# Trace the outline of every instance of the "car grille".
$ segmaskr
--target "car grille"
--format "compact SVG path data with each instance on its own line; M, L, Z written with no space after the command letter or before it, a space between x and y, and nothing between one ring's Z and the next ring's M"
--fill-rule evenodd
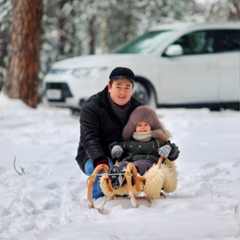
M65 102L65 99L70 97L74 97L73 96L67 84L65 83L46 83L46 90L51 89L61 90L61 98L56 100L57 99L48 99L49 102Z

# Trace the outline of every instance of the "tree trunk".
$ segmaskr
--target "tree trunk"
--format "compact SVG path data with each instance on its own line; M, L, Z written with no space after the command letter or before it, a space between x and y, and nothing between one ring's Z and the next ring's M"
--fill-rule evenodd
M239 0L232 0L234 1L230 1L229 4L230 10L229 14L228 19L234 21L238 21L240 18L240 5Z
M5 93L11 98L21 98L28 106L35 108L38 102L38 85L39 81L38 77L39 67L39 61L41 41L41 27L42 9L43 5L42 0L12 0L13 9L12 18L11 33L9 51L9 61L7 71L7 76L4 87Z
M58 16L58 24L59 30L60 28L62 32L60 34L58 46L59 50L60 59L65 58L62 56L65 56L65 52L64 49L67 42L68 41L66 35L68 34L65 29L66 27L64 26L68 23L68 19L67 17L63 12L62 14L62 10L64 6L70 0L60 0L59 3L60 12L60 16Z
M89 49L89 54L95 54L95 40L96 34L94 29L95 17L92 17L89 22L88 30L89 38L90 36Z

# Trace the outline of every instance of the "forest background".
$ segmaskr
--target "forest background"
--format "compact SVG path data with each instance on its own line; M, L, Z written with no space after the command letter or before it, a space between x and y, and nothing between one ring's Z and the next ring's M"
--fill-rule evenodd
M239 21L240 17L240 2L236 0L130 0L57 0L53 1L43 0L0 0L0 90L7 81L11 82L14 77L17 78L22 72L14 73L12 69L16 69L17 64L10 61L19 54L16 49L13 51L14 46L20 46L18 38L23 38L22 43L29 41L24 39L24 31L25 25L20 22L39 22L34 25L32 33L39 31L40 35L39 48L39 53L32 61L37 61L38 67L30 66L37 75L32 77L38 79L30 79L39 90L40 88L42 79L54 62L67 58L90 54L97 54L110 52L123 43L146 31L150 27L157 24L174 22L179 21L187 22L220 21ZM22 94L10 94L10 97L17 98ZM31 15L36 15L40 16L31 21ZM18 87L20 92L26 84ZM20 9L23 14L19 17ZM23 64L21 63L18 68L22 68ZM18 26L21 26L18 33ZM38 52L38 48L36 48L36 53ZM33 97L28 94L27 97Z

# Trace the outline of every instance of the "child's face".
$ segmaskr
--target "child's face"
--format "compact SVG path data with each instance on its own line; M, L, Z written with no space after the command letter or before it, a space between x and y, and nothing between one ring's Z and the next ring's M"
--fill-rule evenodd
M135 132L146 132L151 131L151 126L146 122L139 122L136 126Z

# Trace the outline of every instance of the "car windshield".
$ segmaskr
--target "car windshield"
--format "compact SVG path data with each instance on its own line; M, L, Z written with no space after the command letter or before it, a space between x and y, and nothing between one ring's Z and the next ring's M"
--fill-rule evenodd
M156 48L158 48L161 43L173 33L173 30L157 30L159 31L154 31L148 32L129 42L121 46L114 51L112 52L115 53L149 53L153 52Z

